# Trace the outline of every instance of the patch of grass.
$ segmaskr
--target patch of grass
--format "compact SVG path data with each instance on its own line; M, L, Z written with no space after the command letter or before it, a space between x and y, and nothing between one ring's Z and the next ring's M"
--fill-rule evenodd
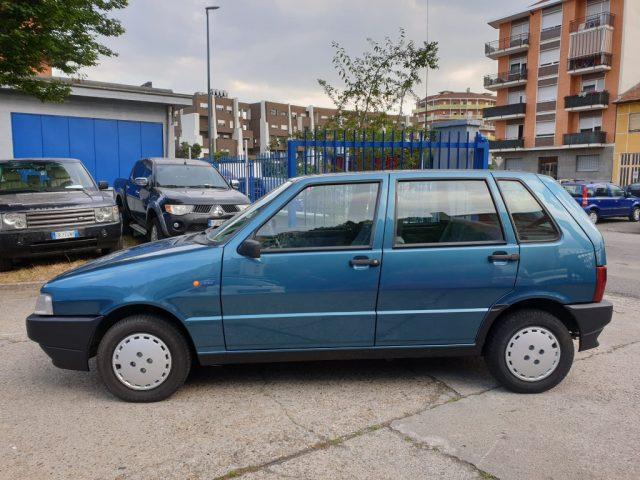
M87 252L85 254L61 255L49 257L27 259L20 263L15 265L13 270L6 272L0 272L0 284L47 281L69 270L76 268L93 259L100 258L98 253ZM141 237L124 236L123 240L124 248L129 248L138 245L143 241Z
M483 479L488 480L499 480L498 477L495 476L485 471L481 470L479 470L480 477Z

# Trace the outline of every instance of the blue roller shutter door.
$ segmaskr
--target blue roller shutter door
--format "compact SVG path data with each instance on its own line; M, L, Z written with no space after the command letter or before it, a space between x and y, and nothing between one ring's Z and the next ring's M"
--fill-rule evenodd
M63 158L61 157L80 158L96 180L107 180L111 185L116 178L128 175L133 164L142 157L160 157L164 155L163 140L163 127L161 123L140 122L59 116L12 113L12 130L14 158L45 157Z

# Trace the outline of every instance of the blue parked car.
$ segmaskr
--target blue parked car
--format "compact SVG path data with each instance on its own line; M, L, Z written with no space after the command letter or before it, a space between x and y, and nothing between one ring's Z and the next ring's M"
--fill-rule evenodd
M594 224L603 218L626 217L631 221L640 221L640 198L612 183L593 183L576 181L574 182L562 182L562 186L570 193L583 208L591 220Z
M192 365L332 359L483 355L496 378L514 392L535 393L554 387L567 375L574 357L574 339L578 339L580 351L596 347L599 334L612 317L612 304L602 300L606 281L606 259L603 238L571 196L554 180L537 174L460 170L336 174L298 178L287 182L217 229L149 243L104 257L62 275L43 286L34 314L27 318L28 337L38 342L59 368L87 370L89 357L97 356L97 372L113 395L128 401L156 401L168 397L184 383Z

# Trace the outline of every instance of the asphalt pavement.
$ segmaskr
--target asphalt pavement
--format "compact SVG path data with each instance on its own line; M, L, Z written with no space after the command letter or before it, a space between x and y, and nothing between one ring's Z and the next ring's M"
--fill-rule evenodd
M0 287L0 479L80 478L101 479L191 478L303 479L472 478L536 479L545 478L640 478L640 417L637 406L640 401L640 324L638 317L640 286L640 224L608 222L599 225L605 236L609 261L608 298L614 302L614 320L601 337L601 347L578 354L569 376L556 389L540 395L513 395L495 384L480 358L247 365L195 369L184 387L169 400L155 404L127 404L114 399L102 387L95 372L62 371L54 367L42 351L25 337L24 319L32 310L38 287L25 285Z

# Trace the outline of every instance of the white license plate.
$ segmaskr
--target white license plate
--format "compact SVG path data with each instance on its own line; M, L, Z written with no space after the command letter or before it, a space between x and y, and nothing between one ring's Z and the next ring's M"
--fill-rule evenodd
M221 225L224 221L225 220L217 219L209 219L208 222L208 227L217 227Z
M54 240L69 239L78 237L78 231L76 230L69 230L67 231L63 231L51 232L51 238Z

